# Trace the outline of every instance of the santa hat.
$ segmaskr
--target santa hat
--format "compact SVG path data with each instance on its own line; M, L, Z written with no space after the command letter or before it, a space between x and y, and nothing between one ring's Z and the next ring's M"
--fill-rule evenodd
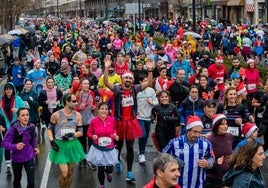
M236 88L237 94L238 96L246 92L246 86L245 88L243 81L241 85L240 83Z
M69 63L67 58L63 58L61 61L61 65L63 63L67 63L68 64Z
M248 64L253 62L254 63L256 62L252 59L248 59L247 61L247 65Z
M251 134L256 130L258 130L258 128L255 124L247 122L247 123L244 124L242 128L242 132L245 136L246 138L250 137Z
M132 78L133 82L134 81L134 77L132 73L130 72L126 72L122 75L122 79L126 77L128 77Z
M227 119L225 115L223 114L216 114L212 116L212 131L213 133L217 133L218 132L219 124L215 125L218 121L223 119Z
M220 55L219 54L216 58L216 62L223 63L224 61L223 57Z
M33 61L33 65L37 64L35 63L40 63L40 59L36 58L34 58Z
M216 114L212 116L212 125L214 126L216 122L222 119L226 119L226 116L223 114Z
M196 126L201 126L203 129L203 124L201 120L198 116L189 116L187 120L187 123L186 130L188 130Z

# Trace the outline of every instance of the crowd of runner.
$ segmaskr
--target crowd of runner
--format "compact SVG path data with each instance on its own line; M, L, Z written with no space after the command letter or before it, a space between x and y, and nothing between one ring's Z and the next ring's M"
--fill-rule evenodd
M25 146L17 146L23 139L13 139L15 128L9 130L23 121L21 113L28 117L29 128L34 124L37 128L37 138L40 144L44 143L46 128L53 151L50 155L51 162L58 164L61 172L59 183L61 187L70 187L72 177L73 163L80 161L79 165L98 170L99 187L104 188L104 179L106 174L108 182L112 181L113 165L117 174L122 171L120 152L125 140L127 151L127 181L135 181L132 166L134 155L134 140L138 139L139 163L146 164L145 149L151 126L153 130L153 139L157 151L172 154L180 159L181 175L176 173L177 184L183 187L222 187L231 185L228 179L232 174L225 174L239 158L236 154L242 152L245 144L250 141L261 143L256 137L263 136L263 151L258 151L259 145L253 146L260 155L268 157L268 93L268 79L266 75L261 76L257 66L268 67L268 28L261 24L255 26L246 24L228 25L222 24L214 25L207 21L198 22L194 33L191 22L182 20L149 19L145 18L139 28L128 21L111 22L107 21L65 19L59 20L29 20L24 24L33 26L35 31L22 35L17 35L12 42L1 46L0 55L0 77L7 77L0 105L0 124L1 138L7 168L6 175L12 175L11 166L16 169L16 164L26 162L16 156L16 149L21 150ZM63 155L71 155L62 148L79 148L66 160ZM265 187L259 170L255 178L260 179L259 187ZM14 187L20 187L21 175L14 180ZM36 144L32 143L35 155L39 153ZM166 182L167 187L176 186L172 182ZM2 162L3 151L1 147L0 158ZM225 67L231 61L231 68ZM159 174L155 170L156 180ZM26 168L28 173L29 167L27 162ZM28 180L30 187L34 184ZM33 178L33 174L29 172L29 176Z

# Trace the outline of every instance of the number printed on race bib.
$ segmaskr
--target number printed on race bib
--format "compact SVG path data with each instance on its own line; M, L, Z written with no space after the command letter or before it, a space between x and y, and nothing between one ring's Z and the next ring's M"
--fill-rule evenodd
M256 84L249 84L247 85L248 89L248 90L252 90L256 89Z
M65 135L67 133L75 133L75 129L67 128L62 128L61 131L61 137Z
M111 145L112 141L113 140L109 137L101 137L99 138L98 139L98 145L102 147L105 147Z
M49 102L49 104L48 108L55 109L57 106L57 102Z
M123 98L122 101L122 107L124 107L133 106L134 104L134 102L133 97L126 97L128 98Z
M239 127L228 127L228 128L227 132L233 135L234 136L239 136Z

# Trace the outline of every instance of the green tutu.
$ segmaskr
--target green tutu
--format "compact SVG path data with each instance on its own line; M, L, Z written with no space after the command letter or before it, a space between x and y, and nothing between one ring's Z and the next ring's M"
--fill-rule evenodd
M55 141L58 145L59 146L59 150L58 152L52 149L50 151L49 158L52 163L58 164L77 163L84 159L86 154L84 152L81 144L77 139L65 141L55 139Z

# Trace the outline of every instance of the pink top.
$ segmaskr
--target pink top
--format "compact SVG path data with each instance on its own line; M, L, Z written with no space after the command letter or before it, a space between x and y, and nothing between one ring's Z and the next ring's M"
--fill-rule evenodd
M257 89L260 85L261 84L259 71L257 69L253 68L254 69L248 68L246 69L245 70L246 84L247 88L247 92L249 93L253 93L257 91Z
M110 137L112 141L110 145L105 147L110 148L114 148L114 134L116 134L116 130L115 121L113 117L109 116L108 115L104 121L99 117L98 116L93 119L92 119L88 129L87 136L91 138L94 136L92 135L96 135L99 137L97 138L103 137ZM94 142L94 144L98 145L98 139L96 139Z
M123 41L120 39L114 39L113 44L115 50L117 50L121 49L123 45Z

